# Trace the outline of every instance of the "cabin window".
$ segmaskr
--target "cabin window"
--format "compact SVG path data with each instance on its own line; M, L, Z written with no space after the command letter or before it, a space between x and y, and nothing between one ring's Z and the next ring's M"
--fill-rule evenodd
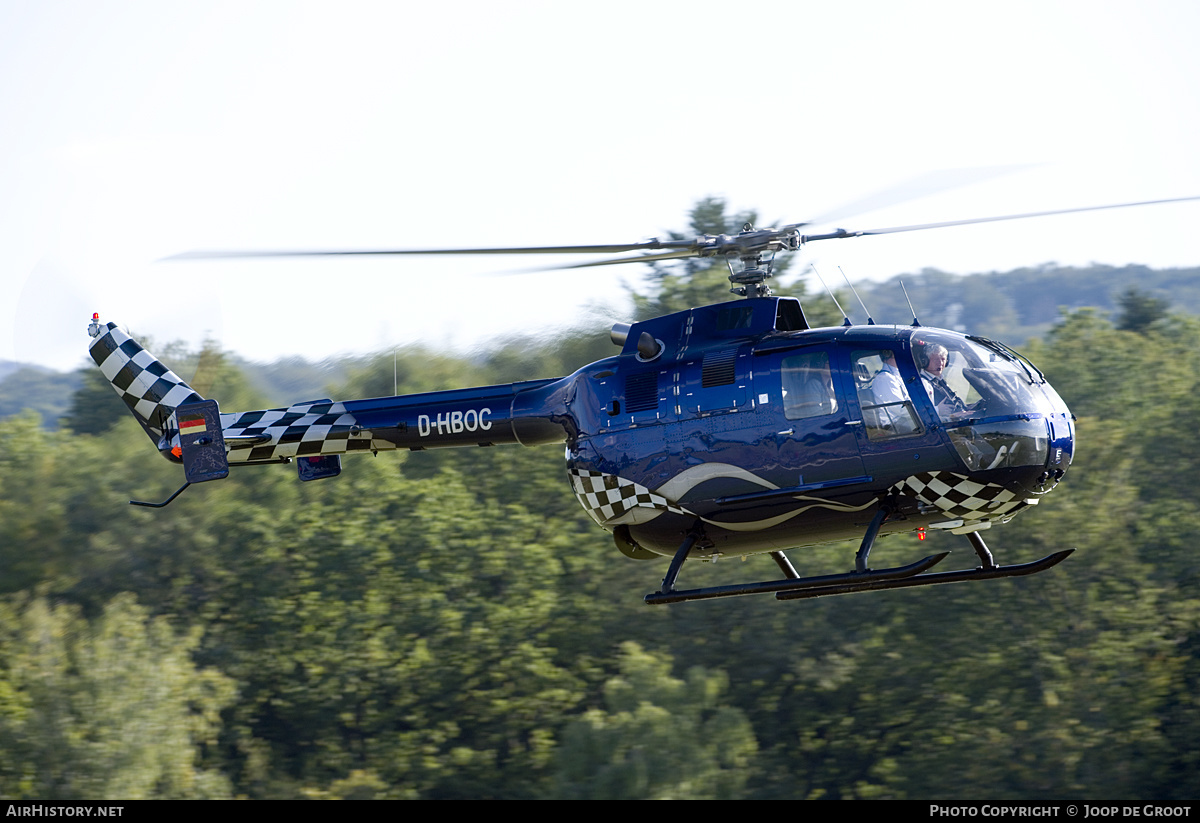
M785 358L782 362L782 388L785 417L789 419L801 419L828 415L837 411L838 406L830 372L828 352L810 352Z
M896 362L895 353L889 350L854 351L852 358L856 389L868 437L872 440L882 440L918 434L923 431Z

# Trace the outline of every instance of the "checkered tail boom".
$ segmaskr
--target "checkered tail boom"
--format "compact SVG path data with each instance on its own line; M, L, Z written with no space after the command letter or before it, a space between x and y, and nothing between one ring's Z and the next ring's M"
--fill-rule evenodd
M89 350L90 355L119 396L137 419L156 446L161 448L167 421L180 405L203 400L190 386L113 323L96 324Z

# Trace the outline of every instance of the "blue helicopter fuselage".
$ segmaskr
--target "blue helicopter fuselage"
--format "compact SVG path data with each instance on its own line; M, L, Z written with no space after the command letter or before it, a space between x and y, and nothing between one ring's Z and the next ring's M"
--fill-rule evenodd
M1074 447L1070 412L1038 371L1000 345L952 332L922 328L873 325L807 329L798 302L790 298L758 298L688 310L630 326L621 355L588 366L570 377L569 406L578 433L568 439L567 463L576 494L593 519L616 534L618 545L631 556L672 555L685 535L702 522L703 537L692 551L699 556L750 554L861 536L885 496L897 505L881 533L931 528L971 532L1005 521L1052 489L1069 466ZM959 384L957 406L935 406L930 375L917 366L929 347L947 348L952 363L946 379ZM660 354L651 360L637 350L644 333L660 343ZM882 374L890 353L892 378ZM879 397L885 382L892 394Z

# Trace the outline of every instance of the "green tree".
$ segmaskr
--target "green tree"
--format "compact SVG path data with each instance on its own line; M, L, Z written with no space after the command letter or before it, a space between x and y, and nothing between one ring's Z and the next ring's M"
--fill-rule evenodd
M80 373L82 384L71 396L70 403L62 421L67 428L79 434L97 435L106 432L127 416L130 412L113 389L112 385L97 367L83 369Z
M604 685L605 709L591 709L567 728L558 759L558 797L577 799L730 799L741 795L757 748L752 728L741 711L726 704L727 677L694 666L683 681L671 676L671 659L645 651L636 643L624 643L620 652L620 673Z
M82 377L79 373L61 374L38 368L25 367L18 370L0 379L0 417L7 417L27 409L34 409L41 415L43 427L55 429L74 392L78 389Z
M219 798L229 795L229 784L220 772L205 765L207 755L217 743L221 711L233 701L233 681L212 670L196 670L189 656L199 641L198 632L179 637L164 619L152 619L129 596L115 597L98 619L88 622L71 606L52 606L42 598L15 598L0 606L0 625L5 635L0 657L0 794L13 798L58 800Z
M1118 329L1137 332L1144 332L1155 322L1166 317L1170 306L1170 300L1156 297L1135 286L1128 286L1116 300L1120 310L1116 325Z

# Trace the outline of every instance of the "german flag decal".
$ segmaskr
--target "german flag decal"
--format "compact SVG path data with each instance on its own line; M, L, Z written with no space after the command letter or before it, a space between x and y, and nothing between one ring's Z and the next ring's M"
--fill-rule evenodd
M205 416L199 414L182 416L179 421L179 427L181 435L192 435L206 432Z

